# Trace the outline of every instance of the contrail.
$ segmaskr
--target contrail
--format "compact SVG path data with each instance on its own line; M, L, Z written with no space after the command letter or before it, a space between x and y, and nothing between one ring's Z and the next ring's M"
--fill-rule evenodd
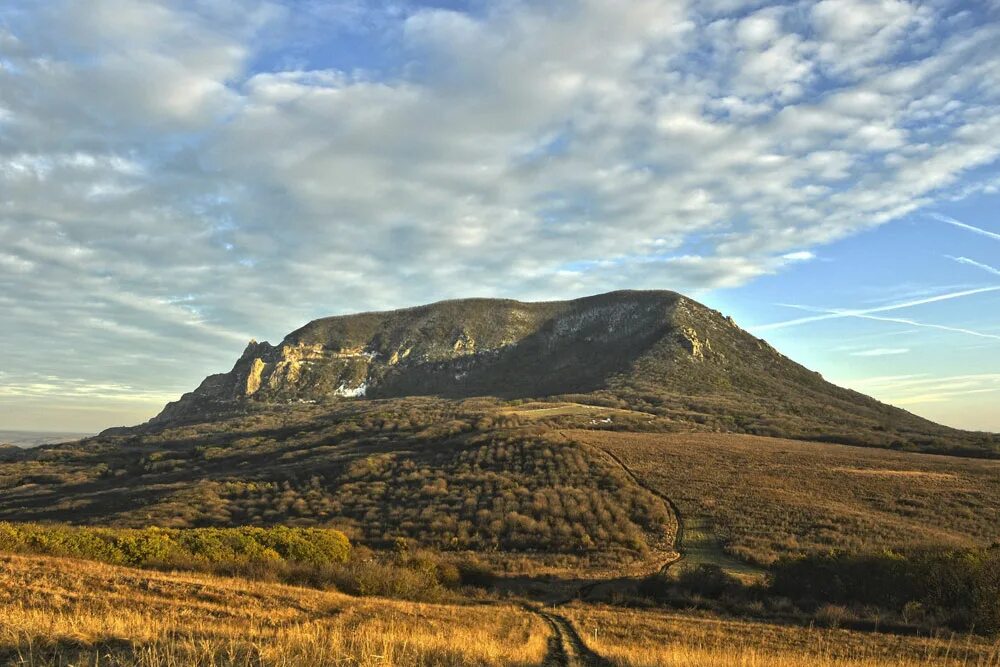
M970 335L978 337L991 339L1000 340L1000 335L992 334L958 327L920 322L905 318L890 318L866 315L860 317L863 319L891 322L910 325L920 327Z
M1000 275L1000 269L987 265L965 257L960 257L946 256L950 259L956 262L979 268L996 275Z
M930 216L935 219L941 222L961 228L992 238L996 240L1000 240L1000 234L967 224L950 217L935 213L931 213Z
M765 331L777 329L820 321L850 317L861 317L873 314L891 311L988 292L1000 291L1000 286L992 286L938 295L931 297L873 308L857 310L838 310L810 309L792 304L779 304L802 309L814 310L823 314L753 327L757 331Z

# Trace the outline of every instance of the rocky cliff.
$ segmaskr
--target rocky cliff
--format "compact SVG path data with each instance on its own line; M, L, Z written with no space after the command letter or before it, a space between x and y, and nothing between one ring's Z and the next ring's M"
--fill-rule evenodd
M210 376L194 391L168 406L160 418L170 419L223 404L244 401L282 402L327 400L336 397L385 397L425 394L459 397L481 395L515 397L589 391L603 387L612 375L627 370L630 363L663 338L673 336L699 358L706 352L694 331L686 332L673 320L679 304L687 300L673 292L619 292L565 302L525 303L508 300L474 299L450 301L396 311L352 315L319 319L291 333L278 345L251 341L230 372Z

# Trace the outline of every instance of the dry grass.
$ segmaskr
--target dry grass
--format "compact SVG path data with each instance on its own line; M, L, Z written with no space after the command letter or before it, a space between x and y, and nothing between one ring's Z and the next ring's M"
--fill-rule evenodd
M201 575L152 573L87 562L35 557L0 556L0 664L164 666L197 665L257 666L262 665L540 665L545 655L548 630L542 621L513 606L447 606L352 598L339 594Z
M226 667L419 666L536 666L560 664L546 653L550 629L540 618L514 605L430 605L371 598L357 599L334 593L203 575L148 572L96 563L43 557L0 556L0 664L45 667L175 667L198 665ZM556 610L571 621L589 647L621 667L731 667L847 667L940 665L1000 667L1000 646L980 638L922 638L755 623L657 611L576 605Z
M951 637L925 638L777 625L678 614L649 610L642 611L574 606L565 610L588 646L620 667L913 667L928 665L995 667L1000 665L1000 644L973 637Z
M1000 462L728 434L652 434L575 430L565 432L571 438L612 451L645 481L677 502L686 522L695 525L724 544L728 554L765 565L782 555L835 548L854 549L903 548L927 545L986 546L1000 539Z

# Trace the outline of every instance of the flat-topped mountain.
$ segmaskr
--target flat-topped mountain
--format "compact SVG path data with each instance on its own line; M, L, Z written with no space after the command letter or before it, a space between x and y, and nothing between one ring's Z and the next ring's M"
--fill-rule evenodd
M568 302L527 303L510 300L474 299L447 301L401 310L332 317L317 320L289 334L278 346L251 341L231 372L208 377L196 390L168 408L168 415L202 402L321 400L337 396L378 398L413 395L528 397L591 391L606 387L613 376L631 371L630 366L666 338L673 341L670 347L705 356L698 335L683 324L685 310L697 305L672 292L617 292Z
M338 400L347 397L372 399L424 395L457 398L491 396L512 399L586 394L587 401L642 410L707 430L734 431L916 449L978 453L995 445L991 436L948 429L826 381L736 325L731 318L671 291L619 291L567 301L528 303L503 299L468 299L447 301L406 309L322 318L292 332L279 344L251 341L230 372L208 376L199 387L168 406L150 425L200 420L267 405Z

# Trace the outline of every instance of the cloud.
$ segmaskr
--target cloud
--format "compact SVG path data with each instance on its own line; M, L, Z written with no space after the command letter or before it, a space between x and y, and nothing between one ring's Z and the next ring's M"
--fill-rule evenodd
M976 261L965 257L954 257L948 256L948 258L956 262L975 267L996 275L1000 275L1000 269Z
M739 286L815 257L815 249L953 197L970 186L963 178L1000 158L1000 25L991 19L897 1L805 4L748 9L726 3L638 0L625 12L612 0L571 3L490 2L462 12L411 3L212 1L196 3L120 0L15 2L0 7L0 296L10 371L84 375L92 386L191 386L210 368L225 369L245 337L274 338L316 316L469 295L556 298L623 287L665 287L687 291Z
M873 315L864 314L852 316L862 319L907 325L921 328L960 334L995 340L1000 340L1000 335L954 326L929 323L906 318L877 316Z
M942 403L958 398L1000 392L1000 374L984 373L943 376L917 375L880 376L841 381L845 385L863 391L877 394L885 400L897 405L917 405L931 403Z

